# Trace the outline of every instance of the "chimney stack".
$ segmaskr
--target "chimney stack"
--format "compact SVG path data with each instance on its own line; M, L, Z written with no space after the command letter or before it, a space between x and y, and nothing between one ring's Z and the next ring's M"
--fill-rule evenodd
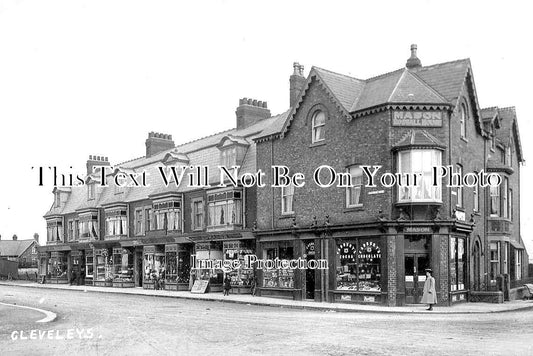
M145 140L146 150L146 157L150 157L158 153L175 148L175 144L172 139L172 135L154 132L150 132L146 141Z
M239 105L236 110L237 126L237 130L243 129L254 124L263 119L270 118L271 116L270 110L267 107L267 101L259 101L255 99L245 98L239 99Z
M411 57L407 60L406 65L406 66L408 69L412 69L417 68L422 66L420 59L417 56L417 46L416 44L412 44L411 47Z
M38 233L34 233L33 237L36 242L38 243L39 241L39 235Z
M290 77L290 107L293 107L295 105L300 93L305 85L306 79L304 76L304 66L299 64L298 62L293 62L293 73Z
M17 235L15 233L12 238L14 240L12 241L17 241L18 239Z
M107 157L93 155L89 155L89 159L87 161L86 165L87 171L87 175L89 175L93 173L93 168L97 166L110 166L110 164Z

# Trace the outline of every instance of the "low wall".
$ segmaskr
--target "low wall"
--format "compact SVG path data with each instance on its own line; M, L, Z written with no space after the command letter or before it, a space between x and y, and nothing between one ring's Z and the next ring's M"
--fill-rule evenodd
M469 301L472 302L498 303L503 303L504 301L504 296L503 292L499 291L470 291L469 297Z
M18 262L8 260L4 259L0 259L0 277L2 278L6 278L9 276L14 279L18 278Z

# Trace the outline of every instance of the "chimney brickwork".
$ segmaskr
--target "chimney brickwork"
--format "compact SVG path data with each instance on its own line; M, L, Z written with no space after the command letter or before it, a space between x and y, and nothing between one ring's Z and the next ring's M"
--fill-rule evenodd
M412 44L411 47L411 57L407 60L406 65L406 66L408 69L412 69L417 68L422 66L420 59L417 56L417 46L416 44Z
M293 62L293 73L290 77L290 107L294 106L305 84L306 80L304 76L304 66L299 64L298 62Z
M108 157L98 156L94 155L90 155L88 160L87 161L86 165L87 171L87 175L89 175L93 173L93 168L96 166L110 166L110 162L108 161Z
M175 144L172 139L172 135L154 132L150 132L146 141L145 140L146 150L146 157L150 157L158 153L175 148Z
M271 113L267 106L267 101L259 101L255 99L244 98L239 100L239 105L236 110L237 124L237 130L243 129L256 123L261 120L271 117Z

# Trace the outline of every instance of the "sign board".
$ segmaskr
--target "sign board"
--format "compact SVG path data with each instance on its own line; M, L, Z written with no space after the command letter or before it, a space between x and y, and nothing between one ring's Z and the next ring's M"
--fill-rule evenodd
M363 301L365 302L369 302L374 303L375 301L375 297L373 296L364 296L364 297Z
M394 111L392 121L392 126L423 127L442 127L442 111L399 111Z
M410 226L406 226L404 229L404 233L411 233L424 234L428 234L432 233L432 228L430 227L422 227Z
M193 293L202 294L206 292L209 282L208 280L203 280L197 279L194 283L192 289L191 288L191 293Z
M347 294L349 295L343 294L340 299L342 301L351 301L351 295Z
M455 216L457 220L464 221L466 220L465 212L463 211L456 210L455 212Z

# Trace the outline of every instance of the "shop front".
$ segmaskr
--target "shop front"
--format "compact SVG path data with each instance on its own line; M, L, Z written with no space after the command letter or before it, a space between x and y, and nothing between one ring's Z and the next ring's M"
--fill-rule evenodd
M222 269L215 268L213 261L222 261L224 256L223 251L223 245L222 241L204 241L204 242L195 242L195 259L194 257L195 264L192 269L193 281L198 280L208 281L208 292L221 292L223 289L223 285L224 273Z
M189 290L190 275L191 269L190 263L192 248L192 244L169 244L165 246L165 259L166 263L164 288L167 290L173 290L184 291Z
M104 248L98 248L94 249L94 260L93 281L93 285L99 287L113 287L113 249L109 247Z
M143 289L162 289L165 278L165 245L149 245L143 247Z
M223 246L224 260L229 261L233 261L237 260L241 268L229 271L225 274L229 276L231 283L231 293L238 294L250 294L251 292L252 283L255 277L255 270L252 268L245 268L245 259L247 255L254 255L254 240L237 240L235 241L224 241Z
M69 265L68 261L69 257L69 251L52 251L50 254L50 258L48 263L50 270L50 275L49 282L59 284L65 284L69 283Z
M126 288L130 288L135 286L133 277L134 267L133 263L134 257L132 248L116 247L112 249L113 253L113 279L112 283L113 287Z
M83 250L73 250L71 253L71 269L70 284L77 285L85 285L85 258Z

